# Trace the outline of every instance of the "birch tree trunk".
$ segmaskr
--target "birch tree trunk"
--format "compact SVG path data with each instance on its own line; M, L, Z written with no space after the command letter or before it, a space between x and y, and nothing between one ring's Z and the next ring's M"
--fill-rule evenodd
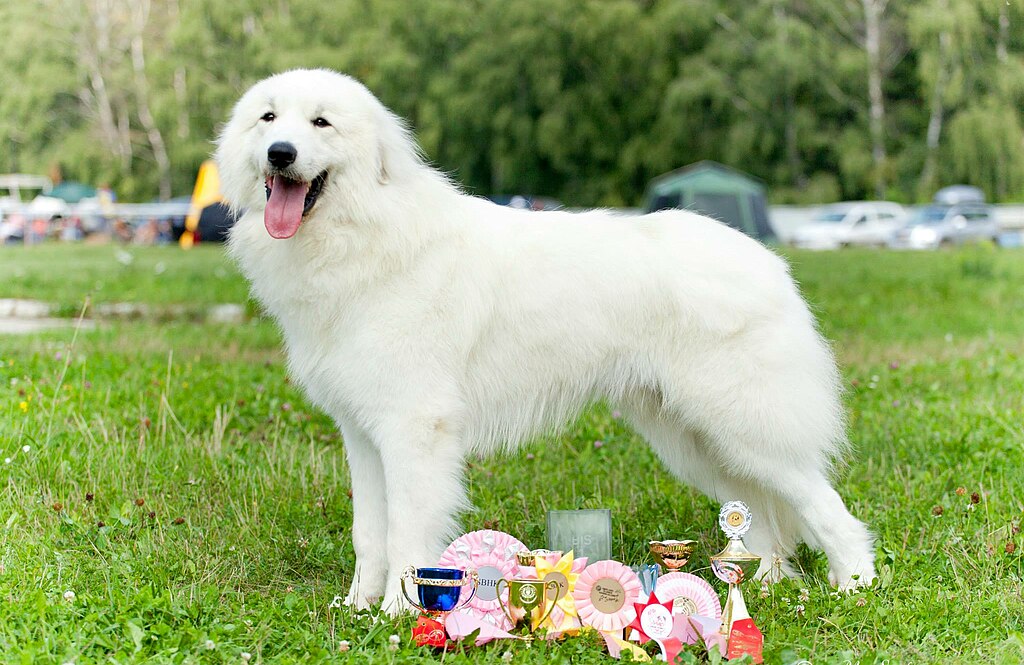
M149 102L149 86L145 70L144 36L150 8L150 0L136 0L132 9L133 26L134 30L131 42L131 54L136 102L136 113L142 125L153 153L157 168L160 198L165 201L171 197L171 184L170 162L163 136L152 115Z
M108 0L94 0L86 5L83 18L84 23L75 29L76 51L87 72L88 86L87 92L83 97L90 102L90 109L96 116L99 122L100 135L112 154L117 155L122 167L126 171L130 170L133 153L131 138L131 129L117 95L108 83L110 62L113 58L112 36L113 8ZM65 16L75 16L83 9L75 3L65 2L58 6Z
M937 69L934 87L932 91L930 116L926 134L926 155L918 186L919 193L930 192L934 187L938 149L940 142L945 110L944 97L950 76L950 61L951 39L949 32L944 30L938 36L939 48L937 62Z
M798 132L796 123L795 104L792 77L788 66L784 69L783 94L785 113L784 135L786 159L789 168L791 180L794 187L800 190L806 188L808 180L804 170L799 148ZM773 16L779 27L777 31L779 41L783 52L789 51L789 38L786 9L782 2L776 2L773 7Z
M865 22L865 47L868 63L869 123L874 171L874 180L875 196L881 199L885 197L886 183L885 110L881 48L881 18L888 0L862 0Z

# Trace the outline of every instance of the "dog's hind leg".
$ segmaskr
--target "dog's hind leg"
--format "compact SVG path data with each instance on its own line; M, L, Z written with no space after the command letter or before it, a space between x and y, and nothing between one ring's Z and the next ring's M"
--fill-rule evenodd
M386 533L381 526L386 521L387 511L383 470L379 453L370 440L358 427L342 426L345 450L351 477L353 511L352 540L356 556L356 567L345 604L360 609L367 608L379 599L384 592L387 570Z
M783 576L794 577L799 576L789 563L789 558L795 551L797 540L787 506L750 483L728 477L722 472L721 465L708 458L702 438L661 409L657 399L643 398L628 400L623 404L623 409L632 425L649 443L661 461L677 479L695 488L719 503L731 500L742 500L758 513L744 540L749 549L762 557L762 562L755 578L775 582Z
M747 461L739 475L787 508L783 514L791 517L786 521L798 530L803 540L824 550L830 563L829 579L832 584L846 590L871 583L875 576L873 539L865 525L851 515L829 480L830 464L817 443L822 434L818 428L806 426L800 416L782 416L782 406L761 414L766 421L773 415L781 415L775 422L763 423L745 435L734 429L734 444L741 440L745 443ZM755 423L756 419L747 419L744 423ZM739 448L732 449L739 455Z
M719 372L730 379L703 393L700 428L707 438L706 452L720 462L725 475L755 489L768 506L776 506L774 519L825 551L830 563L830 581L845 590L874 580L873 541L865 525L851 515L828 479L832 462L844 442L844 425L838 387L838 377L830 353L810 327L796 333L793 326L783 331L760 331L758 354L715 360Z
M830 564L829 581L843 591L860 586L870 585L875 578L873 540L865 525L851 515L837 492L832 487L824 473L808 469L792 468L771 478L773 490L801 520L805 540L818 545L825 551Z

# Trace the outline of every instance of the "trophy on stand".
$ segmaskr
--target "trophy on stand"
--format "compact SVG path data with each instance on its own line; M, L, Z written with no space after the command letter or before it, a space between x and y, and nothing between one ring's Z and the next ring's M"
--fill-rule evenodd
M755 663L762 663L763 636L749 615L740 587L741 583L754 575L760 564L761 558L747 550L741 538L749 530L751 523L751 513L745 503L738 501L729 501L722 506L719 516L719 526L729 539L728 545L719 553L710 557L712 568L717 577L728 584L728 593L722 616L721 633L726 637L728 646L727 659L734 659L746 654L751 655Z
M545 549L537 549L533 550L522 550L517 552L515 556L520 567L535 567L537 557L545 557L554 556L556 559L562 556L562 551L556 551Z
M668 540L664 541L649 541L649 550L662 569L662 573L673 573L685 566L693 552L696 544L694 540Z
M416 568L409 566L402 574L401 583L403 595L411 605L422 613L413 630L413 639L420 646L444 647L447 639L443 623L446 616L466 605L475 595L478 587L479 579L476 571L466 571L456 568ZM406 580L412 580L417 590L417 599L411 598L406 589ZM471 585L471 593L460 602L462 587Z

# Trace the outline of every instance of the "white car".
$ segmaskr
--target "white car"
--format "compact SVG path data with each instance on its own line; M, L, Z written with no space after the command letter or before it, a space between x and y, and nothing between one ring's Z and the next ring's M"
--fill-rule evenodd
M853 245L872 246L884 246L897 228L902 224L905 212L902 206L896 203L879 201L833 203L820 209L811 221L795 230L792 239L794 245L801 248L822 250L839 248Z

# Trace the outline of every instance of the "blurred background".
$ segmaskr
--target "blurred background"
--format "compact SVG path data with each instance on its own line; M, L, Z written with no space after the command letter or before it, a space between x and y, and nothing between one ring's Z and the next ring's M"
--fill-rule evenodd
M507 0L349 0L321 3L274 0L4 0L0 16L0 240L11 244L53 237L172 243L181 237L190 205L196 238L217 239L231 222L221 209L198 234L199 204L220 203L216 192L199 195L196 177L232 104L250 83L285 68L324 66L347 72L365 82L385 103L410 121L428 157L471 192L507 204L535 207L692 208L718 216L756 236L825 249L859 243L930 247L972 236L1016 245L1024 219L1024 202L1024 4L1019 0ZM863 200L944 206L946 231L926 234L928 241L895 238L922 210L903 207L821 210L820 204ZM974 186L965 196L934 198L941 187L957 184ZM948 209L959 203L981 204L975 211ZM692 177L670 186L672 171ZM811 222L817 224L802 237L795 230ZM977 218L987 226L965 235Z

